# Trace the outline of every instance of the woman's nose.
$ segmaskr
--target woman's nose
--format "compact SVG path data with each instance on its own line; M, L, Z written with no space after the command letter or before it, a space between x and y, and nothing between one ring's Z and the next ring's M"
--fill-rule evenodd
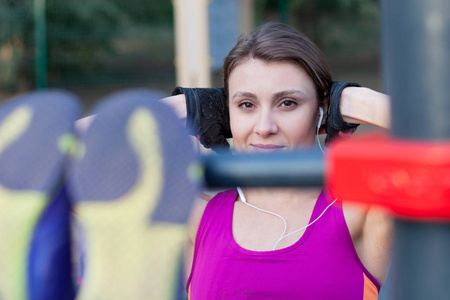
M278 131L278 127L275 119L273 115L274 114L269 111L262 111L259 115L256 123L254 128L254 132L263 137L266 137L272 134L276 134Z

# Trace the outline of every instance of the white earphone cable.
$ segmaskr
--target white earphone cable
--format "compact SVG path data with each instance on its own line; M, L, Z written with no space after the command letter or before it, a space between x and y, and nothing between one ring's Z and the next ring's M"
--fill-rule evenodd
M328 209L330 207L338 200L336 199L326 207L322 213L314 220L305 226L288 234L285 235L287 228L287 223L285 219L280 215L263 209L257 207L251 204L247 203L246 199L240 187L237 187L237 189L238 193L241 198L243 203L260 211L274 215L280 218L284 223L285 228L282 234L278 240L275 244L272 250L275 250L280 241L289 236L303 230L307 228L309 226L313 224L322 217L322 216Z
M321 145L321 142L319 136L319 130L318 128L317 133L316 135L319 148L320 149L323 154L324 152L324 151Z
M287 223L285 219L280 215L263 209L257 207L251 204L247 203L246 199L240 187L237 187L237 190L241 198L243 203L247 205L263 212L271 214L280 218L284 223L284 230L280 238L284 235L287 229Z
M329 207L335 203L337 199L336 199L328 205L324 210L317 218L307 225L301 228L283 236L278 240L274 247L274 249L275 249L279 242L283 239L293 234L303 230L307 228L309 226L313 224L326 212Z

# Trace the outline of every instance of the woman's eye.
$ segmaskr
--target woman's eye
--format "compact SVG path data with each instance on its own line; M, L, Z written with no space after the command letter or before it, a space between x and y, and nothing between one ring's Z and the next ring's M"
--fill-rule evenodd
M239 106L240 107L247 109L253 108L254 106L252 103L248 102L242 102L244 103L240 103Z
M297 103L291 100L285 100L287 101L283 101L281 104L282 107L291 107L295 105Z

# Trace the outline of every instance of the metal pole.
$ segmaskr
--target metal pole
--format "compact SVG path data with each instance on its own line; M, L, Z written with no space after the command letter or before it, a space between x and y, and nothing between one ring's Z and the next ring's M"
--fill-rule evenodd
M209 1L205 0L173 0L174 13L175 33L175 50L176 54L175 63L176 71L177 75L176 84L185 87L210 87L211 83L210 69L211 65L211 61L209 45L209 34L208 7Z
M392 135L400 139L435 141L450 139L450 83L450 0L382 0L382 7L384 76L386 80L387 92L392 96ZM450 224L442 222L421 223L412 221L397 220L395 226L394 258L392 264L392 299L447 299L450 294Z
M251 33L253 29L254 13L254 0L241 0L240 2L239 0L240 6L240 34L247 34Z
M34 0L33 5L34 19L35 47L35 57L36 89L44 89L48 87L47 74L47 39L46 16L46 0Z
M428 140L450 139L450 103L449 99L450 85L450 0L399 0L391 1L383 0L382 4L383 14L383 36L386 63L385 64L388 79L389 93L392 98L392 133L395 137Z
M255 154L223 155L219 156L215 155L202 156L204 171L205 185L214 188L244 186L260 187L262 186L277 187L323 186L324 182L324 165L323 154L317 150L305 151L277 154Z

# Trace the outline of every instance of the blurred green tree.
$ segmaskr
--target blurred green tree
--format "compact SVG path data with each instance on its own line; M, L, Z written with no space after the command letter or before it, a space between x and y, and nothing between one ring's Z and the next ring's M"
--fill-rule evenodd
M300 30L313 40L326 54L332 61L334 57L342 61L347 57L351 56L354 59L372 59L379 56L379 37L380 33L379 22L379 0L289 0L289 24ZM255 6L257 19L255 23L259 24L268 20L279 20L279 13L278 11L281 0L255 0Z
M121 0L109 0L113 3L124 13L132 18L134 22L138 23L162 25L167 25L171 26L173 23L173 8L172 1L164 0L153 0L149 1L135 0L129 0L125 1Z
M348 50L355 47L366 52L370 52L378 47L379 25L379 4L377 0L318 0L314 1L298 0L290 0L290 7L292 24L307 34L326 52L331 52L340 55L348 54Z
M73 1L47 0L47 41L49 82L57 81L63 73L68 73L87 76L94 70L100 67L104 57L113 54L112 42L117 33L129 22L129 17L118 8L113 2L106 0L79 0ZM0 0L0 84L4 87L16 90L30 89L34 87L35 76L34 72L35 56L33 8L33 0Z
M115 54L113 44L114 40L131 21L128 15L121 10L114 2L107 0L79 0L73 1L47 0L47 19L48 49L49 82L57 82L63 79L82 77L88 80L98 74L98 70L105 67L106 62Z

